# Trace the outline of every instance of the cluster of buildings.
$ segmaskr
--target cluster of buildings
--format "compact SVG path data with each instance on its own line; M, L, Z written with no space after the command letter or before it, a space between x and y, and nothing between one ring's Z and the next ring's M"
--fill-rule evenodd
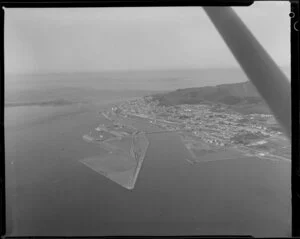
M180 130L188 132L194 136L200 138L207 143L219 146L225 146L235 144L245 145L257 141L276 135L281 134L281 132L272 130L268 128L267 121L271 119L276 122L272 115L262 114L257 114L243 115L228 109L222 105L199 104L191 105L187 104L170 106L161 106L158 101L153 100L151 96L124 102L113 110L124 116L133 115L146 118L152 123L169 130L176 131Z

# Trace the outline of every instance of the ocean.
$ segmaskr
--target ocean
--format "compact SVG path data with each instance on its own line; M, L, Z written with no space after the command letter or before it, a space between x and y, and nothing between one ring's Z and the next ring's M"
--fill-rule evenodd
M7 82L6 102L18 103L13 107L5 107L5 146L7 213L8 234L12 236L92 236L125 235L251 235L261 237L289 236L291 231L291 164L286 161L270 161L253 158L230 159L199 163L192 165L185 160L187 151L177 135L166 133L148 135L150 144L134 190L128 190L95 172L80 162L82 159L105 153L97 145L85 142L81 137L106 120L99 115L100 111L121 100L137 97L146 92L123 90L121 94L102 94L98 96L92 89L84 90L74 84L60 86L45 81L45 85L41 84L18 84L18 90ZM52 105L52 101L58 98L68 99L71 103ZM39 105L42 100L51 103ZM157 90L162 87L156 86L150 90ZM30 104L22 105L25 101Z

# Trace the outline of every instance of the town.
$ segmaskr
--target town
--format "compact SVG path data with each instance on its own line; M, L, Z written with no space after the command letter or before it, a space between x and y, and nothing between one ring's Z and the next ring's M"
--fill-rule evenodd
M121 117L123 118L138 117L146 120L150 123L158 127L167 131L175 131L184 133L184 136L190 140L199 141L213 149L232 148L236 148L245 153L255 155L261 157L273 157L288 160L290 157L290 144L283 134L273 115L269 114L259 114L255 113L246 115L241 114L232 110L225 105L219 104L187 104L167 106L161 105L158 101L153 99L151 95L137 99L126 101L112 108L111 112L117 119Z

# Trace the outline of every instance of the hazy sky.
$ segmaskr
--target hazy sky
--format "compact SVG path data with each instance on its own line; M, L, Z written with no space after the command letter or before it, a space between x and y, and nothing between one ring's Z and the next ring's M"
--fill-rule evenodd
M229 67L239 66L220 36L201 7L181 7L179 8L110 8L32 9L5 9L5 69L7 73L28 73L67 72L94 72L112 70L138 70L173 69ZM256 2L252 7L235 7L234 9L277 63L282 66L286 66L290 64L289 14L290 4L286 2Z

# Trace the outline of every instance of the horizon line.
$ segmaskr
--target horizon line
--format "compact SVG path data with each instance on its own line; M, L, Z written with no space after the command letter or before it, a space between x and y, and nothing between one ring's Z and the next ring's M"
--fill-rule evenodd
M135 69L137 70L131 69L108 70L96 71L67 71L47 72L5 72L5 75L37 75L58 74L93 74L110 73L114 73L135 72L163 72L190 71L195 71L216 70L239 70L243 71L243 69L238 66L234 66L230 67L217 67L197 68L183 68L163 69ZM282 65L278 68L287 70L288 67L290 71L291 66L289 65Z

